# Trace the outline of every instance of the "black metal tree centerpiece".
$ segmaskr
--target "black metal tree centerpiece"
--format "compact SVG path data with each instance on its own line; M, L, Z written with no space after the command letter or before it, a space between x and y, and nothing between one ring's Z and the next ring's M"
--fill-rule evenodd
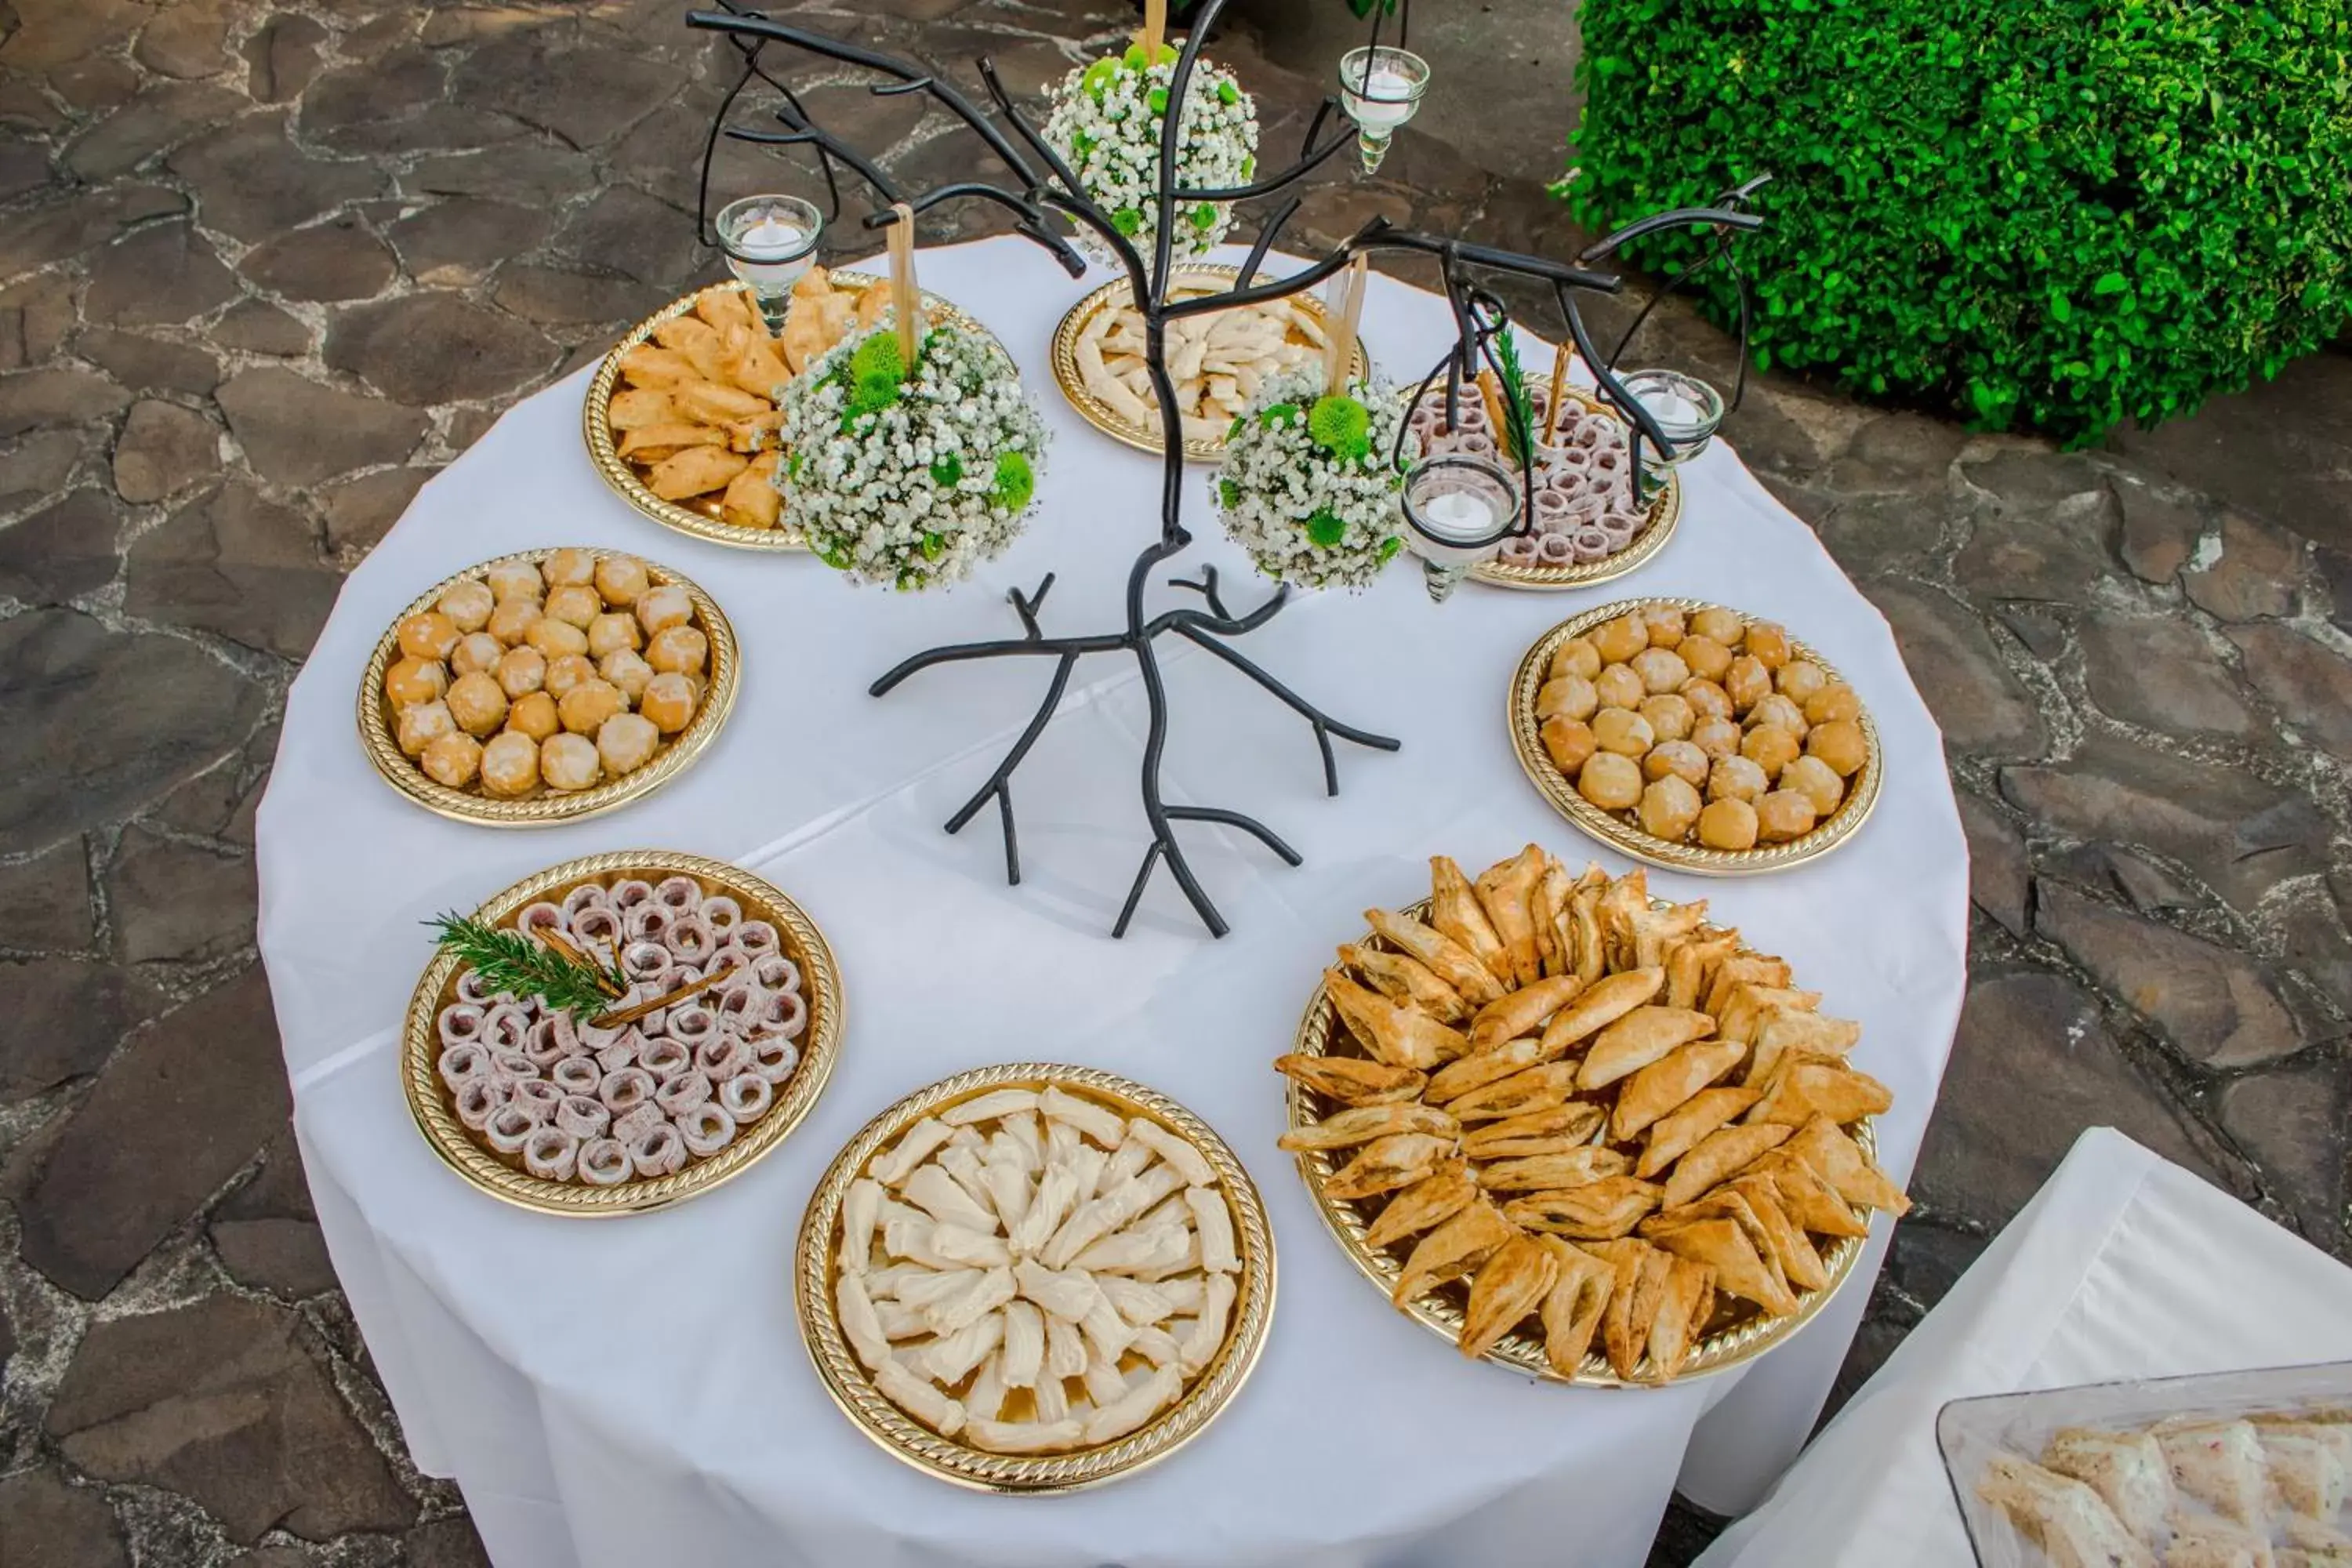
M877 698L934 665L1007 658L1055 661L1039 710L983 785L944 824L954 834L993 798L1002 816L1009 882L1021 879L1011 779L1055 712L1077 661L1092 654L1125 653L1136 659L1150 709L1139 786L1151 838L1112 932L1123 936L1154 870L1163 860L1201 921L1217 937L1229 928L1187 862L1176 825L1204 822L1244 830L1291 866L1302 857L1260 821L1233 809L1165 801L1160 775L1170 710L1156 643L1176 635L1229 663L1308 721L1321 752L1328 794L1339 793L1333 737L1375 750L1397 751L1400 742L1334 720L1228 643L1268 623L1289 600L1286 584L1241 615L1227 608L1214 567L1203 563L1198 578L1170 577L1168 586L1198 594L1202 604L1150 611L1146 595L1154 569L1186 550L1193 538L1183 523L1185 453L1180 401L1167 364L1166 332L1171 321L1293 296L1323 283L1366 254L1409 253L1434 259L1457 326L1457 342L1422 384L1424 392L1443 373L1450 420L1467 378L1484 366L1503 373L1494 342L1509 326L1502 303L1475 280L1480 272L1514 276L1550 285L1572 344L1595 371L1601 395L1631 422L1637 487L1644 439L1670 459L1675 449L1651 412L1621 382L1595 345L1576 303L1577 291L1618 292L1621 277L1591 267L1641 236L1675 227L1711 232L1717 243L1692 269L1727 253L1732 237L1762 225L1740 205L1751 184L1706 207L1662 211L1598 240L1570 264L1398 227L1378 216L1321 258L1279 279L1258 282L1259 268L1302 199L1292 195L1265 219L1233 288L1178 298L1171 244L1181 209L1274 195L1294 185L1359 136L1353 124L1323 138L1339 100L1327 97L1308 128L1298 161L1278 173L1234 188L1195 189L1179 185L1181 108L1203 41L1225 1L1204 0L1174 64L1159 141L1155 220L1148 260L1012 100L988 59L977 62L995 117L921 66L747 11L695 11L688 24L729 35L744 58L743 74L719 109L708 139L702 177L706 209L711 150L719 137L816 152L838 216L837 162L873 189L883 204L863 220L876 231L944 204L971 198L994 203L1015 214L1014 230L1049 251L1075 279L1087 264L1057 226L1056 214L1091 231L1124 268L1142 318L1164 453L1160 528L1129 573L1121 628L1081 636L1046 637L1037 618L1055 578L1049 572L1033 593L1010 592L1023 636L933 648L908 658L871 684ZM786 84L763 68L760 54L769 44L788 46L887 78L871 89L879 96L922 92L963 123L1010 176L1008 184L961 181L905 193L866 157L817 124ZM756 78L779 92L781 132L727 126L734 100ZM1531 506L1524 501L1487 544L1532 528ZM1375 0L1371 39L1377 52L1381 7Z

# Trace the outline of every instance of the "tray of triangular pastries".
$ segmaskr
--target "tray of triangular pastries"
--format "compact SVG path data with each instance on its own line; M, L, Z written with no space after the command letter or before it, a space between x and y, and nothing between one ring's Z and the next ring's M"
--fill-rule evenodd
M1874 1209L1901 1215L1909 1203L1875 1163L1872 1118L1892 1106L1891 1090L1850 1063L1861 1026L1821 1012L1822 994L1800 988L1790 964L1706 920L1706 905L1654 900L1640 869L1613 879L1596 866L1578 875L1534 845L1471 879L1448 858L1433 857L1432 897L1403 910L1367 910L1371 931L1341 947L1313 994L1291 1051L1274 1065L1289 1081L1289 1149L1329 1229L1354 1262L1408 1315L1475 1357L1559 1381L1594 1385L1654 1384L1727 1369L1762 1354L1814 1316L1855 1268Z

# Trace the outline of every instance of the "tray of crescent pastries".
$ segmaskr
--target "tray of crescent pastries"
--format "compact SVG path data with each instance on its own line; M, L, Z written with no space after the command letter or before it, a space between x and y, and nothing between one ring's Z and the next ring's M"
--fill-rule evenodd
M1341 947L1311 999L1292 1050L1274 1064L1290 1080L1289 1131L1284 1137L1329 1229L1355 1263L1408 1315L1476 1357L1556 1380L1597 1385L1654 1384L1738 1365L1781 1342L1817 1312L1853 1270L1874 1209L1900 1215L1909 1202L1873 1161L1872 1117L1891 1108L1891 1090L1850 1063L1861 1026L1824 1014L1785 960L1758 951L1740 931L1707 923L1706 904L1654 900L1640 869L1612 879L1596 866L1576 874L1533 845L1470 879L1449 858L1433 857L1431 899L1403 910L1368 910L1369 932Z
M2352 1362L2067 1387L1953 1401L1943 1407L1937 1423L1937 1444L1979 1562L1988 1568L2061 1568L2078 1563L2114 1568L2330 1568L2352 1563Z

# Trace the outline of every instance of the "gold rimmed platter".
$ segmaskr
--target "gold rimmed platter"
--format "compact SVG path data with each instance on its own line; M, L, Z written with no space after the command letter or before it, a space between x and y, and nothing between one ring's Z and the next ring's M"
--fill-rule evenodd
M1651 505L1643 526L1624 549L1600 561L1581 564L1527 566L1490 560L1473 566L1472 578L1502 588L1540 592L1559 592L1590 587L1626 575L1653 560L1671 541L1683 511L1683 490L1678 468L1668 471L1664 490ZM1567 386L1566 394L1590 411L1615 416L1614 411L1584 388Z
M662 737L649 761L625 773L577 791L556 791L541 783L525 795L501 798L488 793L478 777L464 787L452 787L428 775L398 744L399 717L386 690L386 675L401 658L400 626L410 617L431 609L455 586L516 562L542 566L558 550L539 548L478 563L441 581L404 607L380 638L363 672L357 698L357 722L363 749L379 774L402 795L425 808L451 819L494 826L541 826L577 820L616 808L659 788L686 770L709 746L731 712L740 683L740 655L732 626L713 599L685 575L641 557L650 585L683 587L693 611L690 625L707 638L706 677L693 715L681 730ZM631 552L587 549L598 560Z
M490 926L512 927L526 909L544 902L558 905L583 887L688 878L709 895L732 899L745 921L765 921L780 938L776 950L796 968L804 1022L793 1041L798 1058L762 1111L712 1155L692 1158L668 1175L632 1177L607 1187L533 1175L518 1155L500 1153L460 1119L456 1094L441 1072L441 1014L459 1000L463 966L455 953L439 952L419 981L406 1016L401 1061L404 1093L415 1122L437 1156L469 1184L496 1198L535 1212L575 1217L607 1217L665 1207L709 1191L749 1169L789 1135L821 1095L839 1054L844 1025L843 988L837 965L822 931L793 900L764 879L730 864L682 853L635 850L585 857L551 868L497 894L475 916Z
M1175 1100L1128 1079L1092 1068L1019 1062L973 1069L918 1090L875 1117L840 1152L819 1184L804 1215L797 1246L796 1300L804 1342L827 1394L861 1432L892 1455L935 1479L982 1490L1005 1494L1066 1492L1120 1479L1165 1459L1226 1410L1264 1350L1276 1292L1275 1247L1262 1199L1242 1163L1214 1131ZM1145 1118L1204 1160L1229 1212L1238 1269L1224 1331L1212 1359L1184 1381L1181 1394L1139 1427L1098 1446L1031 1454L990 1451L938 1433L884 1395L842 1323L839 1305L845 1202L874 1160L923 1121L1004 1089L1041 1091L1048 1085L1122 1119ZM1008 1423L1036 1415L1034 1394L1014 1387L1000 1411ZM1150 1363L1129 1348L1118 1363L1130 1389L1150 1374ZM976 1369L946 1391L950 1397L971 1398Z
M1819 1247L1828 1283L1799 1293L1796 1311L1775 1318L1748 1301L1717 1291L1713 1307L1681 1367L1669 1380L1658 1378L1654 1361L1645 1352L1627 1378L1618 1376L1597 1338L1572 1376L1564 1377L1550 1364L1532 1315L1501 1338L1482 1358L1530 1376L1582 1386L1621 1388L1653 1387L1722 1373L1748 1363L1790 1338L1818 1314L1852 1275L1864 1248L1864 1237L1836 1237ZM1321 1220L1348 1258L1384 1296L1392 1298L1418 1234L1379 1247L1367 1235L1383 1200L1335 1198L1327 1189L1334 1173L1360 1148L1331 1152L1306 1151L1293 1155ZM1340 1018L1324 981L1317 982L1290 1048L1297 1056L1362 1057L1363 1049ZM1402 1305L1404 1315L1454 1346L1462 1337L1468 1298L1468 1280L1457 1277ZM1310 1126L1346 1108L1295 1080L1287 1081L1287 1124L1294 1130ZM1874 1122L1866 1116L1843 1127L1867 1157L1875 1158ZM1386 952L1398 951L1377 932L1366 931L1355 945ZM1426 922L1432 905L1425 899L1397 912Z
M731 522L721 517L717 493L678 501L657 497L646 483L644 470L619 454L606 412L621 383L621 360L630 350L648 341L662 325L693 310L704 290L697 290L674 300L636 325L606 353L592 377L583 405L583 435L593 467L609 486L642 514L663 525L700 539L748 549L774 552L805 551L808 545L799 531L786 523L765 530ZM991 331L954 304L927 290L922 295L929 319L951 321L995 343L1011 374L1018 375L1012 358ZM864 273L835 270L828 275L836 288L858 292L887 284L885 279ZM732 280L709 286L711 289L751 295L747 286Z
M1139 420L1120 412L1087 386L1078 361L1078 341L1101 312L1117 310L1133 299L1129 282L1122 278L1096 289L1080 300L1062 319L1052 340L1051 361L1055 381L1071 405L1095 428L1128 446L1158 455L1164 447L1155 404L1150 419ZM1171 298L1196 296L1231 289L1240 277L1238 267L1197 264L1178 269ZM1182 445L1187 462L1215 462L1224 455L1225 437L1219 435L1188 437ZM1309 293L1291 297L1287 303L1322 325L1328 320L1321 300ZM1355 348L1350 374L1360 378L1370 375L1370 362L1360 337ZM1311 344L1293 328L1290 341L1321 354L1320 344ZM1269 275L1260 273L1256 281L1270 281Z
M1671 840L1644 830L1633 811L1610 811L1587 799L1555 761L1544 743L1537 703L1555 656L1564 644L1630 612L1655 605L1687 613L1725 607L1693 598L1655 597L1622 601L1585 611L1550 628L1530 647L1515 671L1507 696L1507 718L1517 760L1535 787L1570 822L1587 836L1643 863L1701 875L1740 876L1781 870L1817 859L1850 841L1869 819L1883 789L1885 764L1878 733L1866 706L1855 717L1865 747L1862 766L1846 780L1846 790L1836 808L1800 837L1738 849L1711 847L1692 838ZM1790 637L1789 657L1817 664L1832 683L1844 683L1837 668L1808 645ZM1733 609L1745 624L1759 619Z

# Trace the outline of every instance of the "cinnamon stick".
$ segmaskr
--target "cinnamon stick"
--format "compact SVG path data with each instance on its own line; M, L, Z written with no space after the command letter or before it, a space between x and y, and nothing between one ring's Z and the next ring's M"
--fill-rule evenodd
M914 215L910 205L900 203L894 205L897 220L887 228L890 282L900 357L909 379L914 374L919 345L919 294L914 273Z

